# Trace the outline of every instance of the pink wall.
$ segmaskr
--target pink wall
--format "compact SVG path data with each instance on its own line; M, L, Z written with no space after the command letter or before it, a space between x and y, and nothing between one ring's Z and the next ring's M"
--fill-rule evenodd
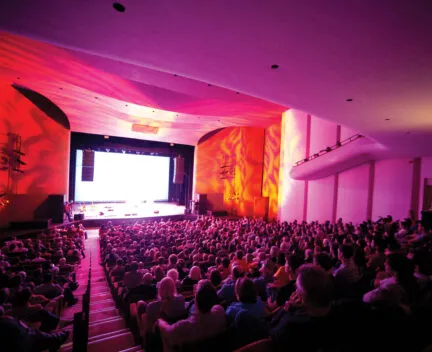
M290 221L296 219L303 221L305 192L305 182L291 179L289 172L293 164L299 160L305 158L306 154L307 130L307 114L293 110L289 110L282 115L281 148L281 155L280 159L281 165L279 177L279 201L278 218L282 221Z
M369 182L369 164L365 164L360 166L343 172L339 174L337 208L337 219L341 218L345 221L350 221L354 223L362 222L366 219L367 215L368 190Z
M333 207L334 184L335 180L335 176L330 176L325 178L308 182L308 192L307 215L307 221L317 221L324 222L332 219Z
M307 181L298 181L290 178L289 173L291 168L294 163L306 157L308 149L311 155L335 143L337 131L337 125L315 117L309 117L306 113L295 110L290 110L283 114L281 137L281 163L279 185L278 215L280 220L297 220L320 221L333 220L333 216L355 223L361 222L371 217L374 221L380 216L392 215L395 219L406 218L411 208L415 209L415 204L419 201L419 209L422 210L424 178L432 178L432 158L424 158L420 160L420 172L416 171L420 186L418 196L416 184L413 179L414 165L419 165L418 158L415 164L412 159L394 159L371 162L362 165L322 179ZM356 134L354 130L341 126L341 140Z
M320 118L312 117L311 122L310 154L311 155L320 151L328 147L336 144L337 136L337 126L335 123L329 122Z
M341 141L354 135L359 133L345 126L341 126Z
M421 212L423 205L423 198L424 192L425 178L427 178L432 179L432 157L428 158L422 158L421 170L420 183L420 192L419 203L419 207L420 213L419 211L419 216L421 216Z
M411 205L412 175L412 164L409 159L393 159L389 160L384 160L376 162L375 169L375 177L372 215L372 219L375 220L380 216L392 215L396 219L404 218L408 216Z

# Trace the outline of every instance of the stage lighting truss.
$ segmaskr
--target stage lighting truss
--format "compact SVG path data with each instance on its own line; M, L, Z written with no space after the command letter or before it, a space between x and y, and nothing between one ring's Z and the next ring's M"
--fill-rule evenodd
M25 172L20 167L27 165L21 158L26 155L21 151L22 140L20 135L12 133L6 133L6 141L0 144L0 171L9 171L9 176L13 176L22 174Z

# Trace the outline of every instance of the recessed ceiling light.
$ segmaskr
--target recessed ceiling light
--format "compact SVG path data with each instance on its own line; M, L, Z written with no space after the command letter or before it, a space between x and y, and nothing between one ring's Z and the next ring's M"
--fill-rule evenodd
M177 74L174 74L174 77L177 77Z
M354 100L352 98L348 98L347 100L346 98L346 102L351 102Z
M238 95L241 93L237 92L235 93Z
M385 121L389 121L390 119L391 118L386 118Z
M211 84L208 84L209 87L211 87Z
M61 87L59 87L59 90L63 90L63 88Z
M153 114L155 111L156 110L152 110Z
M117 11L122 13L125 12L125 6L122 4L118 2L114 2L113 4L113 8Z
M98 97L97 96L94 97L97 101Z
M278 69L279 67L280 66L276 64L272 64L274 65L271 65L271 69Z

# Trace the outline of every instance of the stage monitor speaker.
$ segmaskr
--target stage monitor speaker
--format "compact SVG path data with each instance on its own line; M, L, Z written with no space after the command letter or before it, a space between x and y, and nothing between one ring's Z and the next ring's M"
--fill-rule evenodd
M184 171L184 158L180 156L174 158L174 172L173 183L176 184L183 184L185 172Z
M85 150L83 151L82 170L82 175L81 179L82 181L93 182L94 178L94 152L89 150Z
M422 224L424 227L426 232L432 229L432 211L422 211Z
M63 223L64 217L64 203L65 199L64 195L49 195L47 201L48 209L48 217L52 219L53 224L58 224Z
M80 221L84 220L84 214L82 213L77 213L79 214L74 214L74 221Z

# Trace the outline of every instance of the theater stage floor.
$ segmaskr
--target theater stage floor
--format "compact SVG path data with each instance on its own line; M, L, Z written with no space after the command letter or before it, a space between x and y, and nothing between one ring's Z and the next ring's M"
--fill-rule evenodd
M184 215L185 211L185 206L181 206L174 203L99 203L95 204L87 204L85 205L75 204L73 210L73 214L84 214L84 220L106 220L129 219L152 218L168 217L173 216Z

